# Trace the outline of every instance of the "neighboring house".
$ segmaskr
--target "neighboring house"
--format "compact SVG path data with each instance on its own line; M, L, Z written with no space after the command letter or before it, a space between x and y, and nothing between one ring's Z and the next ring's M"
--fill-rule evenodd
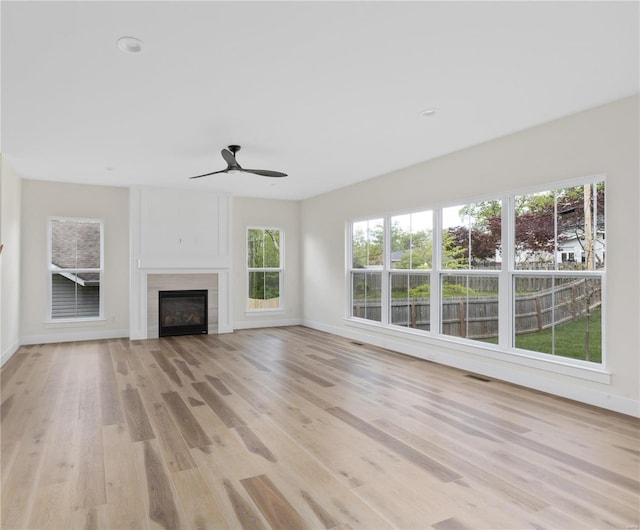
M557 251L557 259L558 263L583 263L586 259L584 245L584 240L576 236L563 240ZM596 267L600 267L604 264L605 252L605 232L599 231L594 241L594 251Z

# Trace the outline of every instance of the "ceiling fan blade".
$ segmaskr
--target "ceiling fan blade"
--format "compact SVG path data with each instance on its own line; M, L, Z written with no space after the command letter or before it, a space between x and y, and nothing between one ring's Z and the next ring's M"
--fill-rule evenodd
M228 171L229 168L226 169L209 173L196 176L190 177L190 179L194 179L203 177L216 174L229 172Z
M222 149L221 154L223 158L227 163L229 168L235 167L239 165L238 164L235 158L235 155L230 151L226 149Z
M285 173L280 172L276 171L256 169L242 169L242 171L251 173L262 176L271 177L286 177L289 176Z

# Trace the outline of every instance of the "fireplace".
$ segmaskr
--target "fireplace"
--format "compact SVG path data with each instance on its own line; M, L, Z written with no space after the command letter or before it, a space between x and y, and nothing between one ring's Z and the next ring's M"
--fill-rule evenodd
M171 290L171 291L158 291L159 312L159 337L180 335L203 334L208 334L208 290Z

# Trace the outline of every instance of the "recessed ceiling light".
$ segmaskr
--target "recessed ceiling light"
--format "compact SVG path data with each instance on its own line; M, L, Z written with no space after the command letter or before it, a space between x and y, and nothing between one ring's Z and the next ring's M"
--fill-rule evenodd
M129 36L125 36L118 39L117 44L118 48L123 52L136 54L142 52L142 42L139 38Z
M437 109L433 108L429 108L419 112L419 116L422 117L427 117L435 115L437 111Z

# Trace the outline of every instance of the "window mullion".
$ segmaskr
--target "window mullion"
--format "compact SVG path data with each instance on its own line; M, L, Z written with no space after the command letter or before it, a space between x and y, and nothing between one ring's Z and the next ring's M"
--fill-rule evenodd
M391 224L389 216L385 216L383 220L383 228L384 232L383 239L383 263L381 283L381 322L386 325L390 325L391 303L391 294L390 289L391 283L390 279L391 251Z
M514 311L513 304L513 280L512 271L514 267L515 259L514 247L515 239L515 202L513 196L506 196L502 198L501 221L501 245L502 265L499 276L498 299L498 344L500 348L505 349L510 348L513 343L512 339L513 335L514 321L513 315Z
M434 209L432 239L432 271L430 281L430 330L432 334L440 334L442 329L441 320L440 300L441 286L442 256L442 208Z

